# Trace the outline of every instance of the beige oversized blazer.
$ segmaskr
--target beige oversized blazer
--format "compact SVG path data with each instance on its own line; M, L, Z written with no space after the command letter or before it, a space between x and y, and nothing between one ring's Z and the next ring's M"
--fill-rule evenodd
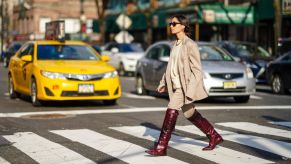
M178 62L178 70L181 82L182 90L184 94L185 105L186 104L188 104L194 102L194 101L203 99L207 97L208 95L205 89L203 81L203 74L202 70L199 50L197 45L193 40L186 36L185 36L183 40L182 41L182 45L180 54ZM163 76L160 82L159 88L163 86L166 86L169 94L170 99L170 101L173 94L173 87L172 82L170 76L171 60L169 60L166 71Z

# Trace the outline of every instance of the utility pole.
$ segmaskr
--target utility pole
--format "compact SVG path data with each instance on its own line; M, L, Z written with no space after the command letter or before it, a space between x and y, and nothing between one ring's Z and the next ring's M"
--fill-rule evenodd
M2 54L3 53L3 49L4 35L4 31L3 28L4 30L3 18L4 18L3 14L4 6L3 8L4 2L3 1L5 0L1 0L1 52L0 56L2 57L1 53Z
M273 54L276 54L278 51L278 40L281 36L281 32L282 20L282 15L281 4L281 0L274 0L273 3L275 11L275 15L274 32L274 36L275 50Z

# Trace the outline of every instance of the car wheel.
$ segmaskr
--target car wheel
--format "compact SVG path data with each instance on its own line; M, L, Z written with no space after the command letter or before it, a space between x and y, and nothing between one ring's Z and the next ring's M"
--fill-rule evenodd
M124 67L123 63L120 63L119 67L118 72L120 76L125 76L126 72L124 68Z
M115 105L117 100L115 99L113 100L103 100L103 104L106 105Z
M38 101L37 94L37 84L35 79L32 79L31 84L31 97L32 105L35 106L41 106L41 103L39 99Z
M9 75L8 80L9 81L8 85L9 97L12 99L18 98L20 95L19 93L15 91L13 80L11 75Z
M282 78L278 75L274 75L271 82L271 85L273 93L280 94L284 94L285 92L283 83Z
M3 66L7 68L9 64L8 61L7 57L4 57L3 60Z
M251 96L238 96L234 97L234 100L238 103L247 103L249 101L250 97Z
M139 95L147 95L148 93L149 92L145 89L143 79L141 76L138 76L136 79L136 93Z

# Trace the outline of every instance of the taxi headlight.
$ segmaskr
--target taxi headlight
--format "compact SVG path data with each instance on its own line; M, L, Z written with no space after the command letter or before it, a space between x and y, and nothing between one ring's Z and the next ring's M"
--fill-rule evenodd
M117 76L118 75L117 71L112 71L114 72L109 72L104 74L103 78L113 78Z
M51 79L66 79L66 75L62 73L53 72L45 71L42 70L41 73L43 76Z
M246 74L247 78L254 78L254 76L252 71L248 66L246 69Z

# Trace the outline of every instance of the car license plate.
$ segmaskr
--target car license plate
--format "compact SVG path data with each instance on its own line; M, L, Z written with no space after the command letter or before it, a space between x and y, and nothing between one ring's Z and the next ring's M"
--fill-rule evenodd
M94 85L92 84L79 84L78 87L78 92L81 93L94 93Z
M232 89L237 87L237 83L232 81L227 81L229 82L225 82L223 83L224 89Z

